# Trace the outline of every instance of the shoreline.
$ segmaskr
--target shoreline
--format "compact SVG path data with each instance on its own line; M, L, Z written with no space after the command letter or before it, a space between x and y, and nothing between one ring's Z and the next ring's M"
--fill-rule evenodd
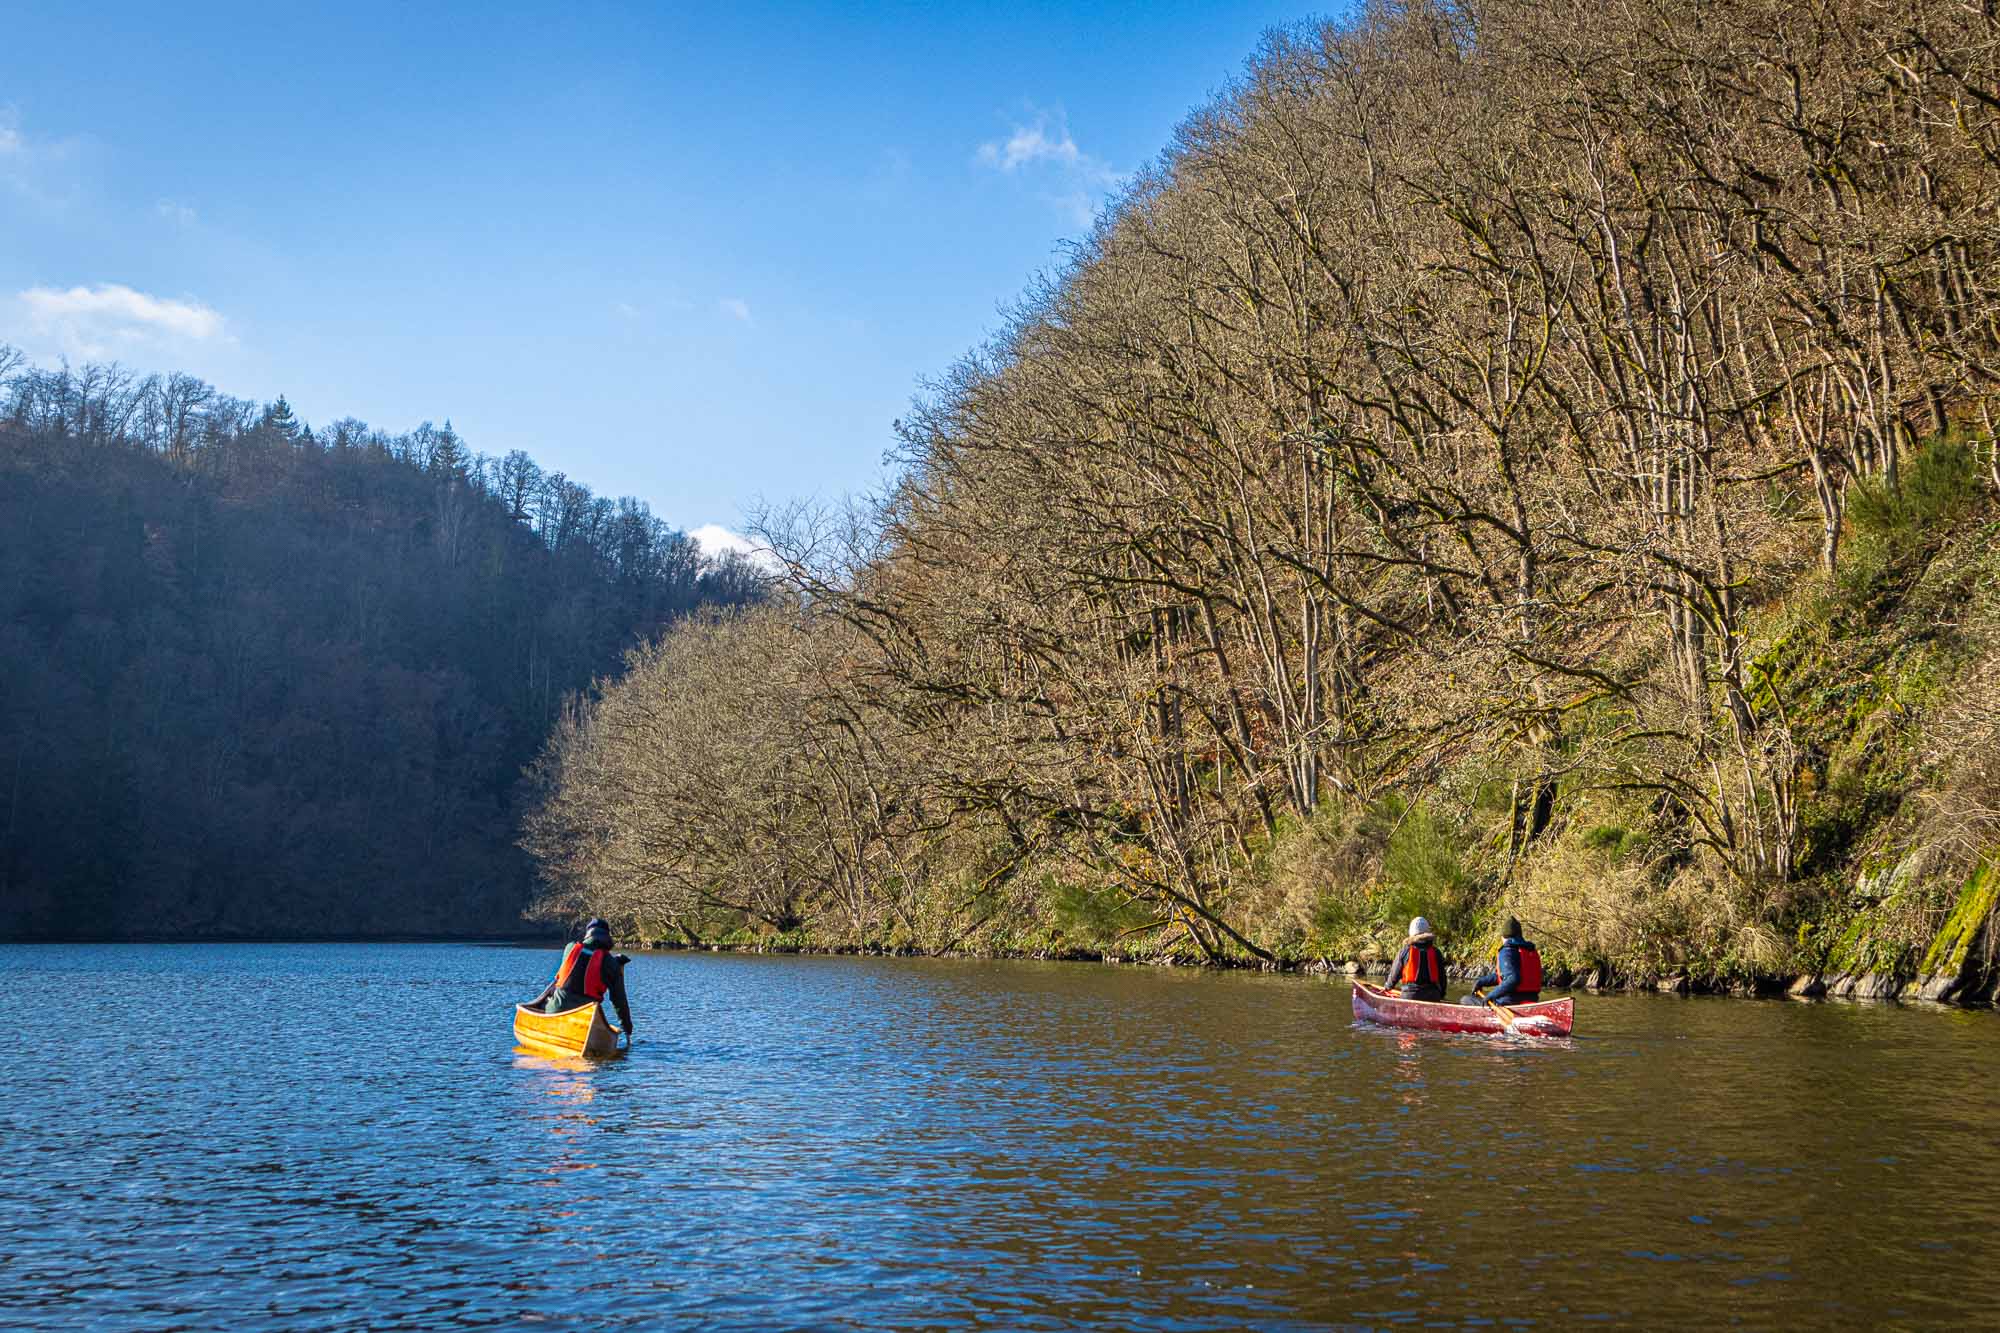
M412 944L521 945L542 946L563 943L561 932L542 934L506 934L474 935L399 933L375 935L344 933L320 935L303 934L241 935L40 935L0 936L0 946L159 944L216 945L221 944Z
M1971 1010L2000 1008L2000 976L1968 985L1965 978L1937 977L1900 980L1879 973L1776 976L1718 983L1682 974L1643 978L1596 971L1577 972L1561 967L1550 967L1545 989L1599 994L1640 992L1768 1000L1845 1000ZM1108 966L1185 968L1355 978L1385 967L1387 963L1323 959L1264 962L1114 954L1084 949L931 952L913 949L736 942L697 943L661 941L632 946L650 953L733 953L771 956L919 958L1086 963ZM1480 969L1453 964L1446 975L1470 983Z
M1575 971L1555 965L1548 969L1547 990L1601 994L1639 992L1752 999L1837 1000L1931 1006L1969 1010L2000 1009L2000 978L1920 977L1901 979L1878 973L1804 974L1718 981L1681 973L1655 977L1633 977L1610 971ZM1134 955L1079 948L1052 950L923 950L792 943L650 941L627 946L650 953L725 953L769 956L923 958L975 961L1029 961L1226 971L1255 971L1303 976L1363 978L1386 964L1321 958L1270 963L1250 959L1221 961L1172 955ZM561 931L542 934L450 935L446 934L171 936L28 936L0 938L0 946L128 945L436 944L478 946L560 947L567 939ZM1446 970L1451 978L1469 983L1480 969L1455 964Z

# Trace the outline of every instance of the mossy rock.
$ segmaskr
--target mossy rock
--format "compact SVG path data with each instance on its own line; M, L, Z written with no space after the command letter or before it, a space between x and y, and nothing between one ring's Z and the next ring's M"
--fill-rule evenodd
M1944 926L1935 938L1924 960L1921 971L1926 975L1957 975L1963 970L1971 947L2000 902L2000 853L1984 859L1970 876Z

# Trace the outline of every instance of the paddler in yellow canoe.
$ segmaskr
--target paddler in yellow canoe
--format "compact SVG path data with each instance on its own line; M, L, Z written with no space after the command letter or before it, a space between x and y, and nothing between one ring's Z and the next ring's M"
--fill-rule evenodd
M607 921L594 917L586 926L581 943L569 943L553 979L536 998L526 1003L526 1007L549 1013L561 1013L603 1000L608 995L614 1005L628 1045L633 1038L633 1024L624 982L624 968L629 959L611 952L612 934Z

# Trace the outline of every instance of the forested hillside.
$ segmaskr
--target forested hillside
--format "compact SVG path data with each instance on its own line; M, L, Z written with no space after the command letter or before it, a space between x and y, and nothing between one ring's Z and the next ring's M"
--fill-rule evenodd
M519 454L483 459L446 425L391 436L349 419L311 430L283 403L253 405L184 375L141 377L116 368L37 370L0 349L0 935L190 936L517 932L533 880L517 840L517 785L566 695L615 665L627 646L695 608L753 600L760 580L737 560L715 563L633 500L609 500Z
M685 627L634 657L624 681L566 719L543 761L544 798L529 828L556 912L610 904L657 936L1279 961L1369 956L1423 911L1456 949L1482 946L1502 910L1518 911L1564 967L1728 983L1804 974L1881 989L1923 975L1936 995L1980 985L2000 871L2000 581L1992 404L2000 369L2000 17L1961 0L1531 3L1527 0L1412 0L1272 38L1227 92L1196 112L1065 269L1029 292L1004 336L945 375L906 423L901 481L875 508L770 516L768 538L790 559L795 601Z

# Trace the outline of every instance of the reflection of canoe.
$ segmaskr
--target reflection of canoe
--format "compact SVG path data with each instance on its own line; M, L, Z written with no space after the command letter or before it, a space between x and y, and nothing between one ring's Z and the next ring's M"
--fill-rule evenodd
M1470 1006L1409 1000L1369 983L1356 980L1353 992L1353 1012L1356 1018L1382 1025L1450 1032L1505 1033L1507 1029L1496 1011L1483 1005ZM1567 1037L1572 1033L1573 999L1567 998L1509 1007L1515 1016L1514 1031L1520 1035L1540 1037Z
M556 1014L549 1014L517 1004L514 1019L514 1034L520 1045L538 1053L568 1056L610 1056L618 1054L617 1039L620 1031L605 1018L602 1005L594 1003Z

